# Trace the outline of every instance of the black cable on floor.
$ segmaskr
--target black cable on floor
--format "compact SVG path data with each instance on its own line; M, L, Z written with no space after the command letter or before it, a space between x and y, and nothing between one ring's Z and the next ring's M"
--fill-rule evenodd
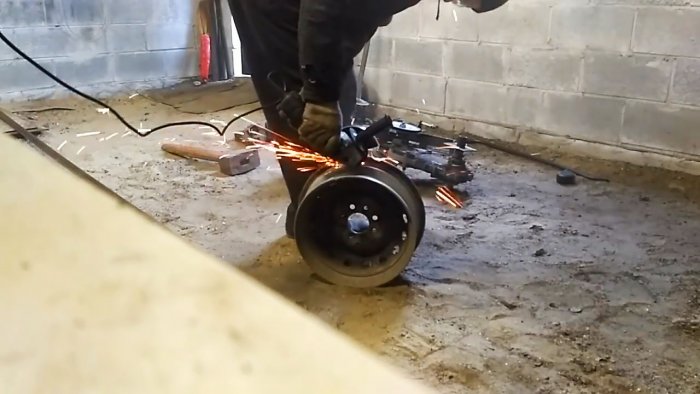
M511 148L501 144L471 135L468 135L469 143L476 144L480 144L499 151L503 152L532 161L547 165L560 170L568 170L581 177L591 181L602 182L610 182L609 179L591 176L582 173L578 171L562 165L552 160L550 160L531 155L527 153Z
M202 121L188 121L167 123L156 127L146 131L141 131L133 126L117 111L112 107L104 102L77 89L65 82L42 66L19 48L0 31L0 39L15 52L34 67L64 88L77 95L99 106L107 109L130 131L141 137L145 137L157 131L172 127L181 126L204 126L209 127L216 131L222 137L232 124L246 116L265 108L261 107L253 109L235 117L230 121L226 125L223 129L219 129L216 125Z

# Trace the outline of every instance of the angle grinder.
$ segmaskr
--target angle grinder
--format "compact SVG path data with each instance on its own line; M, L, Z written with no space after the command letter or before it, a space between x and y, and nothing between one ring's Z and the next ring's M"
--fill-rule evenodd
M329 167L318 171L311 176L302 190L294 220L294 234L301 255L317 275L329 282L340 285L354 287L376 287L390 282L400 275L409 263L422 238L425 226L425 210L421 197L411 180L399 169L391 165L368 158L368 152L377 146L376 136L391 129L393 125L391 118L386 116L364 128L349 126L341 130L341 149L332 157L344 165L337 168ZM277 108L290 119L295 118L292 124L296 123L303 112L303 103L298 94L291 94Z
M330 155L330 157L342 163L346 166L355 167L363 163L367 157L369 150L378 147L378 143L375 136L392 128L393 122L390 117L386 116L364 128L353 126L346 127L341 130L340 139L340 146L337 152ZM282 101L278 104L277 109L281 117L287 121L291 126L298 129L303 121L303 113L305 104L300 94L295 91L287 93Z

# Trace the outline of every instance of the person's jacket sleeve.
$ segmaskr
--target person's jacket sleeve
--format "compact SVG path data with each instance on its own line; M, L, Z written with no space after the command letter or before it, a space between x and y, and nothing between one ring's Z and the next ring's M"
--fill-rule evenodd
M305 80L304 87L304 98L308 101L319 103L337 101L340 93L344 61L342 48L344 15L346 15L351 0L301 0L298 31L299 35L299 49L300 61Z
M366 41L371 35L358 34L358 32L373 32L379 25L386 25L388 19L393 15L417 4L420 0L300 0L300 7L298 32L300 63L304 78L304 99L311 102L322 103L338 101L343 80L355 53L347 49L359 50L365 42L354 42L360 40ZM345 37L344 34L354 34L358 37Z

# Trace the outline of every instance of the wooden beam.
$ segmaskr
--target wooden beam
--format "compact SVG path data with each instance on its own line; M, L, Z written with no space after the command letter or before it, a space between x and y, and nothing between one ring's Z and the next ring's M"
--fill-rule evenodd
M44 393L67 393L194 394L198 393L371 394L420 394L432 392L409 379L301 309L222 262L198 250L129 207L8 136L0 135L0 330L0 391L15 394Z

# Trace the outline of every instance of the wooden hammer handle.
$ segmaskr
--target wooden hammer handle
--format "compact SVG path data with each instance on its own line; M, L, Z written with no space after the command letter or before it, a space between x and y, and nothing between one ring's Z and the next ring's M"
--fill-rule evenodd
M184 157L210 161L218 162L220 157L231 152L231 150L221 149L210 149L202 147L173 143L163 143L161 146L162 150L172 154Z

